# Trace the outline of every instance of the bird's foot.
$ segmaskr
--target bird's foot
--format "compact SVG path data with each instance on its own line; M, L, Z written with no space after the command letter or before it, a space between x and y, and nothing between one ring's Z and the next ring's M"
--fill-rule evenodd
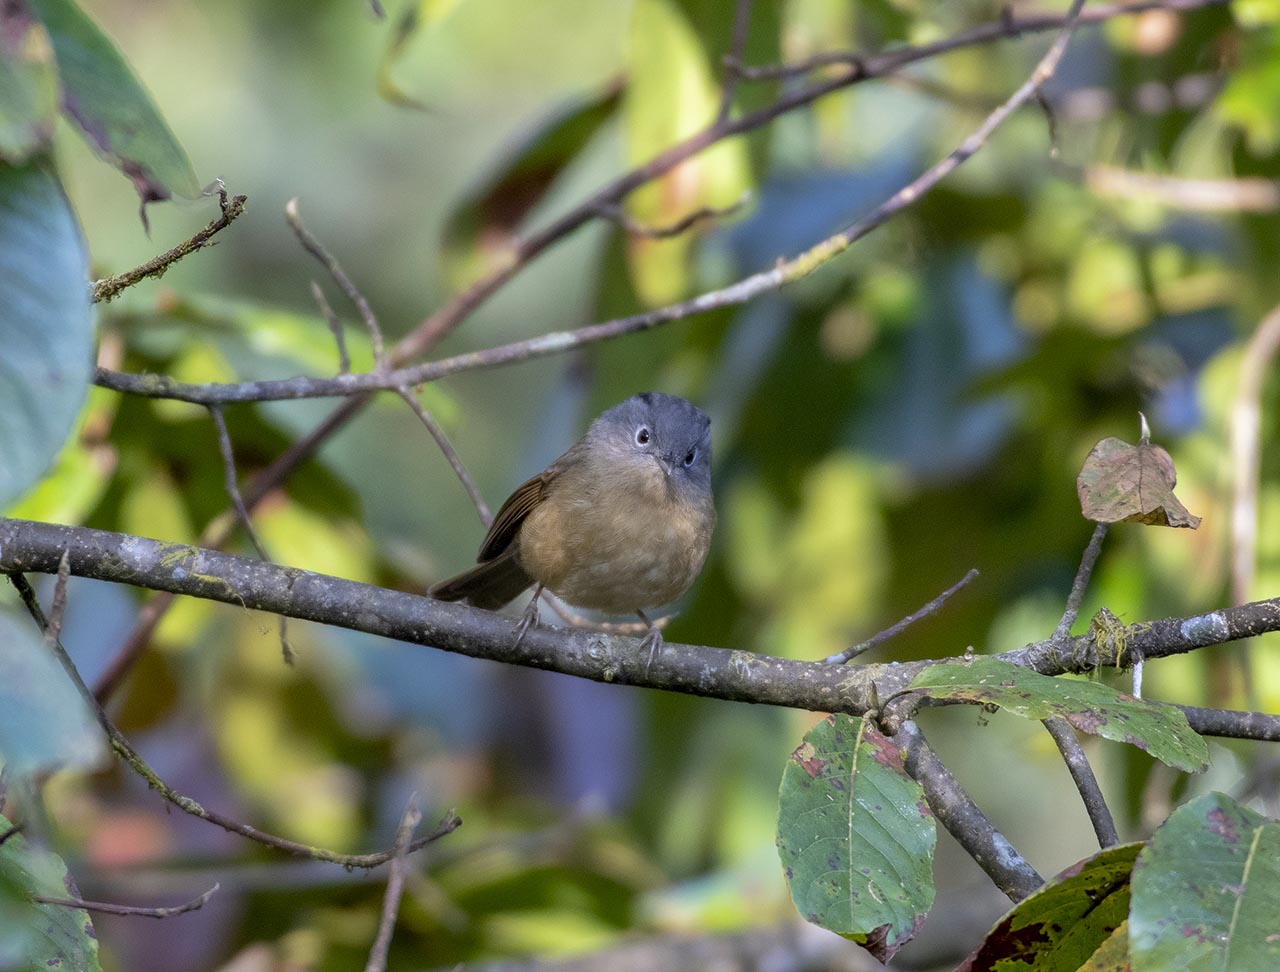
M649 628L641 643L641 650L648 648L648 654L645 669L648 672L661 649L664 641L661 631L641 612L636 612Z
M512 646L512 651L520 646L529 629L537 625L539 620L539 603L543 585L538 585L527 607L517 628L517 634Z

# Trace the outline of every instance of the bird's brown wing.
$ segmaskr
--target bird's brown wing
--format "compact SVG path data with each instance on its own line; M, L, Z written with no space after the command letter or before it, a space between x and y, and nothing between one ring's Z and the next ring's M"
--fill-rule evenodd
M479 562L489 561L499 556L510 547L526 517L543 500L548 485L556 476L558 461L542 473L530 479L515 490L507 499L497 513L481 545L477 558Z

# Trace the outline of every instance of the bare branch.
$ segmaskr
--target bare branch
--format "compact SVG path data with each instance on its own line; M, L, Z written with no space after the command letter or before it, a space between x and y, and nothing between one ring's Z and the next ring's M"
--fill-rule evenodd
M789 64L753 66L739 66L738 72L742 78L754 81L782 80L805 75L826 67L847 66L857 73L860 80L877 77L906 64L952 52L967 47L1020 37L1025 34L1054 31L1065 26L1068 18L1062 15L1040 14L1017 17L1010 5L1004 5L997 21L972 28L944 40L917 47L910 47L868 58L844 51L829 51ZM1134 15L1156 9L1174 12L1188 12L1223 3L1231 0L1142 0L1138 2L1113 4L1095 4L1078 16L1081 25L1096 24L1120 16ZM884 64L896 54L902 58L888 66Z
M131 270L96 281L91 285L91 299L94 303L110 301L126 289L148 278L161 276L175 263L191 253L214 243L213 237L228 226L245 211L247 196L239 195L229 198L224 185L219 181L217 185L221 214L203 229L184 242Z
M220 454L223 462L225 487L229 495L238 521L248 537L259 557L265 561L271 560L254 527L240 492L232 444L221 408L215 405L208 408L216 430ZM295 662L295 654L288 638L287 619L279 615L278 626L282 655L287 665Z
M492 515L479 489L442 429L408 387L397 387L397 392L423 424L443 454L478 511L480 516L486 527L492 522Z
M1043 720L1043 724L1054 740L1079 791L1101 847L1105 849L1119 843L1119 838L1112 816L1084 751L1072 727L1061 717L1053 717Z
M220 885L215 883L212 887L194 899L178 906L162 907L144 907L89 901L78 898L61 898L32 895L32 899L41 903L117 915L149 917L159 919L168 918L200 909L219 890Z
M875 697L886 699L905 690L914 677L934 662L928 660L847 667L800 661L697 645L673 645L647 672L635 638L544 627L530 629L520 646L514 646L515 622L492 612L205 549L83 527L72 527L0 518L0 572L56 572L63 552L69 550L71 574L197 597L384 636L452 652L554 671L600 681L644 686L704 696L859 715L871 708ZM1280 597L1187 618L1172 618L1115 627L1104 637L1095 631L1060 641L1045 640L995 657L1046 674L1087 672L1103 665L1124 664L1135 648L1147 658L1164 657L1280 629Z
M1100 552L1108 528L1106 523L1097 523L1083 555L1071 588L1064 613L1056 627L1050 640L1060 640L1068 637L1078 615L1088 583Z
M377 369L381 371L387 368L387 355L380 327L370 305L335 258L302 223L298 207L298 201L296 197L287 202L285 209L286 219L302 246L321 263L341 290L356 307L370 334Z
M404 810L396 837L377 935L365 967L365 972L385 972L388 952L397 918L406 874L405 860L413 833L421 821L421 813L416 792L410 798Z
M915 622L938 612L952 596L979 576L977 568L970 570L956 583L916 611L890 627L874 635L870 638L839 653L829 656L822 661L826 664L843 664L900 633Z
M589 343L614 338L723 307L736 306L809 275L902 210L908 208L982 148L990 137L1018 108L1029 101L1056 70L1075 26L1075 18L1085 0L1074 0L1066 25L1028 78L1008 99L995 109L961 145L866 216L841 231L767 271L756 273L728 286L667 307L566 332L560 332L413 367L326 379L301 377L272 381L255 381L227 384L191 384L165 377L127 374L98 369L94 381L101 386L149 397L170 398L203 404L343 396L376 389L392 389L433 381L450 374L556 354Z
M904 749L906 770L923 787L930 807L938 819L1000 889L1013 901L1020 901L1042 885L1044 880L1017 852L976 805L929 746L913 721L903 723L895 738Z
M723 124L730 116L738 82L741 76L739 72L748 37L752 5L751 0L737 0L735 10L732 35L729 49L723 59L724 77L723 75L720 105L716 117L716 124Z
M697 223L704 220L722 218L738 211L751 197L751 193L747 190L736 201L728 206L719 208L707 206L701 207L668 225L655 227L643 224L630 217L621 206L609 203L601 204L598 210L599 214L615 222L631 235L654 239L668 239L684 233Z
M1221 737L1280 742L1280 716L1259 712L1249 712L1180 705L1192 728L1200 734Z
M351 362L345 339L345 328L325 296L324 291L317 282L313 280L310 285L313 298L335 340L337 346L339 358L339 374L349 374L351 369Z
M396 849L361 855L344 854L270 834L211 810L170 787L137 752L110 719L82 679L78 670L59 641L53 641L53 653L85 701L94 712L114 751L125 762L168 802L189 814L214 824L226 830L262 844L297 856L339 864L345 867L366 869L376 867L392 859ZM10 572L10 579L19 592L33 618L44 632L49 625L29 584L20 573ZM413 852L456 829L462 822L451 810L433 832L412 842L408 851ZM65 558L71 565L71 572L80 576L72 557L73 545L63 546L59 561ZM283 569L264 561L253 561L261 566L277 570ZM0 528L14 522L0 519Z

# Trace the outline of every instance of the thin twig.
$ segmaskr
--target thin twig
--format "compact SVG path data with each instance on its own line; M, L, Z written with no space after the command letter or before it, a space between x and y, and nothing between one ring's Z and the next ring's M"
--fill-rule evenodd
M961 145L866 216L792 258L779 261L774 268L748 276L728 286L676 304L566 332L554 333L416 366L327 379L300 377L279 380L198 384L181 382L165 377L98 370L94 381L102 386L147 397L170 398L202 404L280 400L317 397L347 396L364 391L412 386L461 372L563 353L572 348L633 333L718 308L737 306L805 277L900 212L915 203L984 146L992 134L1021 106L1029 101L1056 70L1075 26L1075 17L1085 0L1074 0L1066 24L1026 81L985 119Z
M1051 159L1057 159L1060 154L1056 116L1052 105L1042 89L1036 92L1035 100L1045 116L1050 145L1049 154Z
M1055 71L1079 17L1082 0L1075 0L1068 14L1032 24L1019 23L1019 30L1063 29L1023 86L993 111L962 145L863 219L773 269L675 305L567 332L561 332L421 365L331 379L297 378L271 382L195 385L163 377L134 375L98 369L94 381L105 388L151 397L172 398L199 403L278 400L314 397L345 397L372 390L413 386L459 372L527 360L635 332L717 308L736 306L807 275L916 201L985 145L992 133L1016 110L1033 98ZM776 116L850 83L846 78L842 84L830 81L782 98L767 109L713 125L624 176L542 232L520 243L510 261L435 312L397 346L390 363L408 360L434 344L545 248L585 223L603 205L615 203L636 188L722 138L758 127ZM1007 35L1003 25L993 32L970 31L934 45L888 52L876 59L876 72L886 73L912 61ZM1168 0L1150 5L1186 10L1219 4L1227 0ZM1090 22L1136 12L1139 5L1094 10Z
M67 599L67 592L70 573L69 551L64 551L59 563L51 605L47 623L44 632L44 637L47 645L52 651L52 646L57 643L60 636L65 614Z
M335 282L357 309L370 334L376 366L379 371L387 369L387 356L380 327L368 302L343 269L336 259L302 223L298 207L298 201L296 197L287 202L285 209L286 219L302 246L322 264Z
M174 595L166 592L156 594L139 609L133 628L111 658L94 684L93 691L98 703L105 705L125 679L149 642L151 636L174 599Z
M1072 727L1062 717L1052 717L1044 720L1043 724L1054 740L1080 794L1100 845L1104 849L1120 843L1114 821L1086 755Z
M406 855L414 831L421 821L421 814L416 793L410 797L402 816L395 841L377 934L365 966L365 972L385 972L388 953L399 910L406 873Z
M397 392L423 424L443 454L476 508L486 527L492 522L492 515L479 489L442 429L409 388L401 386L396 389Z
M175 263L191 253L214 243L213 237L228 226L245 211L247 196L239 195L229 198L225 187L219 180L217 191L219 197L220 215L209 223L206 227L187 240L131 270L95 281L91 286L91 299L94 303L110 301L126 289L147 278L160 276Z
M979 576L979 571L975 568L969 570L959 581L917 610L890 627L879 632L863 642L823 659L825 664L843 664L900 633L915 622L938 612L952 596Z
M703 206L687 214L673 223L663 226L648 226L629 216L622 207L614 204L602 204L598 210L601 215L617 223L630 235L652 239L668 239L683 233L702 220L723 218L736 212L752 197L749 189L730 205L723 207Z
M326 323L335 340L339 357L339 374L349 374L351 369L351 362L345 339L345 328L325 296L324 291L316 281L312 280L310 284L312 296Z
M724 74L722 79L720 104L716 117L716 124L723 124L730 116L737 85L740 78L739 69L742 63L749 32L752 0L737 0L730 45L729 49L723 59Z
M270 834L206 808L193 799L180 793L167 784L137 752L110 719L87 686L60 641L54 641L52 647L55 655L85 701L93 710L113 749L125 762L168 802L187 813L251 840L296 856L339 864L345 867L365 869L376 867L392 859L395 848L369 854L344 854ZM42 631L47 630L49 623L24 576L18 573L9 573L10 578L36 623ZM461 826L461 820L451 810L441 821L433 832L412 842L408 852L416 851Z
M258 555L264 562L271 560L253 525L239 488L233 449L229 434L221 408L215 405L208 408L216 430L220 454L223 462L225 487L240 525L245 532ZM285 663L291 665L295 663L295 653L288 637L287 619L283 616L278 616L278 628L282 654Z
M1005 5L997 21L972 28L945 40L915 48L906 48L905 52L928 50L930 58L965 47L1020 37L1024 34L1051 31L1064 26L1065 18L1059 15L1040 14L1017 17L1009 6ZM738 71L742 78L752 81L783 80L808 74L825 67L863 65L863 71L874 77L882 73L882 69L872 67L873 61L846 51L827 51L790 64L739 66ZM1079 19L1082 24L1096 24L1119 16L1134 15L1156 9L1174 12L1189 12L1210 5L1200 0L1143 0L1139 2L1115 4L1097 4L1082 12ZM921 59L913 55L907 63ZM1211 0L1212 4L1230 0Z
M1052 635L1050 640L1061 640L1068 637L1078 615L1088 583L1100 552L1102 543L1107 532L1108 525L1104 523L1097 523L1090 540L1086 547L1072 585L1064 612Z
M196 898L181 905L168 907L143 907L91 901L78 898L62 898L32 895L32 900L45 904L125 916L136 916L163 919L186 913L200 909L221 887L216 883Z

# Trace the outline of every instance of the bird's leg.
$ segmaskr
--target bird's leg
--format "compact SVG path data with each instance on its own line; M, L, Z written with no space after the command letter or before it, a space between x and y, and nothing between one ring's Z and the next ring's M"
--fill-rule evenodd
M530 627L534 626L538 623L540 598L543 588L543 584L537 584L533 596L526 609L517 629L517 635L511 649L518 648Z
M647 618L643 611L637 610L637 614L648 627L648 631L641 643L641 649L648 647L649 652L645 668L647 673L663 644L663 637L660 630Z

